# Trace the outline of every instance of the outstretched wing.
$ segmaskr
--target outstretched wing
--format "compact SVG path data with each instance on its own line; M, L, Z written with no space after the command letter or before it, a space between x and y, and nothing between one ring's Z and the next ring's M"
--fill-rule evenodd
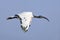
M8 17L7 20L17 18L17 16L10 16L12 17Z
M49 20L49 19L45 17L40 15L41 16L35 16L34 14L34 18L43 18L47 20L48 22Z

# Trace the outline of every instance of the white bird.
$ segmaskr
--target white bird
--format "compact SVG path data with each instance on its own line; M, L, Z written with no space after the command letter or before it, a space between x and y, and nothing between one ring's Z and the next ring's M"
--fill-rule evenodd
M15 16L8 17L7 20L16 18L20 20L21 26L21 27L23 30L23 31L27 32L31 24L32 18L43 18L49 21L49 19L45 17L40 15L38 16L33 15L32 12L23 12L19 14L15 14Z

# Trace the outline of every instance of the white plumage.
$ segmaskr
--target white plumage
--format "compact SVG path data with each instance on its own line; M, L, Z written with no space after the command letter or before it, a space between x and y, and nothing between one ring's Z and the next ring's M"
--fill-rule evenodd
M18 14L20 18L22 19L22 24L21 25L25 29L25 31L27 31L29 27L29 25L31 24L32 18L33 17L32 12L23 12L24 13ZM26 28L26 29L25 28Z
M42 16L36 16L31 13L33 12L23 12L19 14L17 14L14 16L8 17L7 20L17 18L19 19L21 24L21 28L26 32L27 32L29 27L30 27L32 19L33 18L43 18L49 21L46 17Z

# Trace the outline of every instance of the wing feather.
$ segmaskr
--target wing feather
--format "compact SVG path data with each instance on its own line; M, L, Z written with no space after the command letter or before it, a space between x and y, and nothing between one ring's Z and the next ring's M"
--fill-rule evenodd
M39 15L41 16L34 16L34 18L43 18L47 20L48 21L50 20L46 17Z

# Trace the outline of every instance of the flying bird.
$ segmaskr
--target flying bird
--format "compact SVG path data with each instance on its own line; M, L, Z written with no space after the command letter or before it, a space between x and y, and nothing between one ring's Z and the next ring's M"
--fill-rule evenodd
M8 17L7 20L11 19L15 19L16 18L20 20L22 30L25 32L27 32L31 24L32 18L43 18L47 20L48 22L49 20L49 19L45 17L40 15L38 16L33 15L32 12L23 12L19 14L16 14L13 16Z

